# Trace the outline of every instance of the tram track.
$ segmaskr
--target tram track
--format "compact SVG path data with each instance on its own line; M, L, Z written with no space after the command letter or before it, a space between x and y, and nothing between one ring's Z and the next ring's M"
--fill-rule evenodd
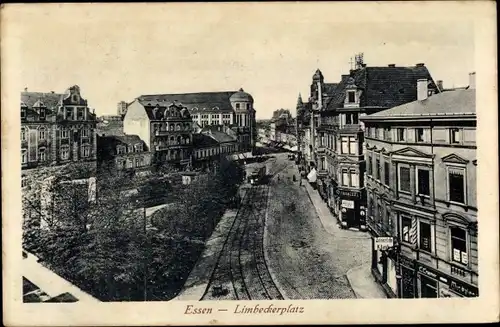
M264 231L265 215L267 208L269 187L267 184L251 186L245 194L239 209L227 235L207 287L201 300L211 297L209 292L214 286L226 285L230 294L225 295L223 299L243 300L280 299L284 298L273 280L264 256ZM286 168L286 164L269 171L268 179L274 178L278 173Z

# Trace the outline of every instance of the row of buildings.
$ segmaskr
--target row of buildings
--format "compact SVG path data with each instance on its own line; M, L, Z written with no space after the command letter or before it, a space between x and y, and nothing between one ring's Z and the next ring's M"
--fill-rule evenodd
M316 182L318 191L344 228L353 227L370 232L373 238L372 271L389 296L402 298L429 297L478 296L477 208L476 195L476 147L475 74L471 72L469 87L445 89L441 81L435 81L424 64L407 67L392 65L385 67L367 67L359 56L354 68L337 83L325 83L323 75L319 70L314 74L308 102L303 102L299 94L297 106L297 130L301 168Z
M71 181L89 188L89 196L95 193L97 173L112 175L119 173L148 174L153 170L164 169L177 171L181 170L210 169L221 158L252 151L255 144L255 113L252 96L242 90L230 92L212 92L181 94L142 95L127 104L119 103L123 119L120 123L121 128L103 132L98 127L115 119L99 120L82 95L78 86L71 86L64 94L21 91L21 157L23 198L27 201L24 213L30 216L44 216L44 206L52 205L40 198L40 190L49 189L48 183Z

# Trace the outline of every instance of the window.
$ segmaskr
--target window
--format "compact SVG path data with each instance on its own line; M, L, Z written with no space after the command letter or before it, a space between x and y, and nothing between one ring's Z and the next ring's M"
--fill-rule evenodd
M399 142L403 142L406 141L406 130L403 128L398 128L397 131L397 139Z
M424 142L424 129L422 128L416 128L415 131L415 138L416 142Z
M460 203L465 203L465 169L453 168L448 168L448 179L449 197L449 201Z
M140 143L139 143L135 145L135 151L137 152L141 152L143 148L143 145Z
M382 176L381 175L381 169L380 160L378 157L376 160L376 166L375 177L377 180L381 180Z
M384 162L384 184L388 186L389 186L390 182L390 166L388 162Z
M21 108L21 119L25 119L26 117L26 110L23 108Z
M46 153L44 148L40 148L42 149L39 149L39 161L46 161Z
M139 158L135 158L135 167L140 167L141 166L140 161L140 159Z
M21 128L21 141L26 141L26 130L25 128Z
M83 146L82 149L82 157L84 157L85 158L90 156L90 147L88 146Z
M65 119L68 120L72 119L73 113L73 109L71 108L66 108L65 113Z
M354 137L349 137L349 153L351 154L355 154L357 153L356 149L357 147L357 143Z
M45 120L46 116L46 114L45 109L41 108L39 114L40 121L41 120Z
M121 146L117 146L117 154L124 154L126 152L125 149L126 151L125 147L120 145Z
M349 186L349 174L347 170L342 170L342 174L341 181L343 186Z
M26 187L28 183L27 184L27 179L25 175L24 175L22 176L21 177L21 186L22 188Z
M456 227L451 227L450 230L451 235L451 239L452 261L458 262L467 266L468 262L467 243L466 230Z
M84 112L82 108L78 108L77 111L77 119L79 120L83 120L84 118Z
M410 231L411 229L412 224L412 220L410 217L402 216L401 217L401 240L402 242L411 243Z
M399 167L399 191L411 193L410 178L410 169L407 167Z
M21 160L22 164L26 164L28 161L27 155L27 151L26 149L22 149L21 152Z
M128 159L126 162L126 168L133 168L133 164L132 160Z
M61 130L61 137L62 139L66 139L69 138L69 133L68 129L64 128L62 129Z
M366 166L367 174L371 176L372 174L372 159L371 155L368 155L367 157L367 161Z
M419 222L419 248L422 250L427 252L431 252L431 225L427 223L423 222Z
M240 109L240 104L238 103L236 103L236 109Z
M349 91L347 92L348 94L348 103L355 103L355 91Z
M351 171L350 174L351 182L351 186L354 187L359 187L359 177L356 171Z
M46 138L46 132L45 128L41 128L39 131L39 139L41 140L45 140Z
M460 142L460 130L457 128L454 128L450 129L450 143L455 144L459 144Z
M430 194L430 174L429 170L419 169L417 169L417 181L418 179L417 188L417 194L420 195L424 195L429 196Z
M391 140L391 129L390 127L386 127L385 129L384 127L384 139L387 140Z
M69 147L67 146L63 146L65 147L61 147L61 159L64 160L68 160L69 158Z
M348 139L347 137L343 137L341 138L342 146L342 153L344 154L349 153L349 148Z

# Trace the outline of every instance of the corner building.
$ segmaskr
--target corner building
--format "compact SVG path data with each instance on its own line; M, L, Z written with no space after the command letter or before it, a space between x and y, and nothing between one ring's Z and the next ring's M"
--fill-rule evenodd
M364 126L360 118L389 108L413 101L417 99L417 80L423 78L428 80L428 91L432 93L440 93L424 63L409 67L401 67L390 64L386 67L368 67L362 63L358 63L356 69L351 70L349 74L342 75L339 83L324 83L323 75L319 70L314 74L309 103L304 104L299 96L297 107L298 116L302 117L300 126L301 130L300 147L304 161L309 171L314 167L317 175L317 190L344 228L353 227L366 230L366 197L364 177L366 166L364 152Z
M427 80L419 80L419 97L416 101L362 118L366 131L366 183L368 208L367 225L373 237L393 237L395 245L387 250L372 250L372 273L391 297L406 298L478 297L477 201L476 196L476 146L475 75L471 73L471 83L467 90L448 91L427 97Z

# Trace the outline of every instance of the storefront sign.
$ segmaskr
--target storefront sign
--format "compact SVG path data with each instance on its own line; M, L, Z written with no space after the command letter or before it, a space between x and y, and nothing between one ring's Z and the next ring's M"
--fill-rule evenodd
M392 247L394 243L394 239L391 237L376 237L374 240L374 249L377 250L384 250L390 247Z
M466 297L477 297L478 295L478 289L474 287L471 287L465 284L456 282L455 281L451 281L449 285L451 290L460 294Z
M478 290L476 287L465 284L467 283L452 280L446 276L442 272L420 265L418 267L418 272L424 275L428 276L441 282L449 286L449 289L456 293L466 297L474 297L478 296Z
M350 200L342 200L341 205L344 208L354 209L354 201Z

